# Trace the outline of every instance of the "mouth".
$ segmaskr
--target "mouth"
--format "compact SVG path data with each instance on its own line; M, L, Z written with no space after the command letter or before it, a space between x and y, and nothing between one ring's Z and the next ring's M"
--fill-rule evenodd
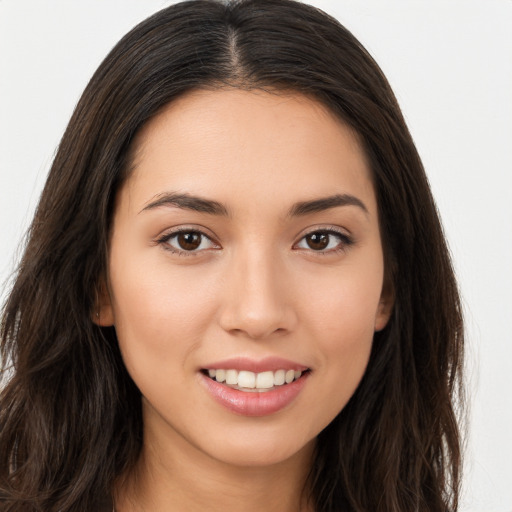
M238 357L211 362L200 370L201 381L207 394L216 402L232 413L250 417L267 416L292 407L307 384L312 370L308 367L292 360L272 356L261 359Z
M246 370L214 368L215 369L202 369L201 372L213 381L223 384L228 387L240 391L258 393L267 392L279 389L295 382L306 374L310 373L310 369L301 370L287 369L278 369L274 371L264 371L258 373Z

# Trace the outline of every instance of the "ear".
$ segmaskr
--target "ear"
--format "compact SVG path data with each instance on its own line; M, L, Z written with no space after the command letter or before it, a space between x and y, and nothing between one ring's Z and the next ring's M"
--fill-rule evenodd
M395 299L394 289L392 284L390 283L388 279L385 279L376 315L375 322L375 332L380 331L385 328L388 323L392 313L394 305Z
M104 279L102 278L98 286L93 310L91 313L91 320L97 325L101 327L108 327L114 325L114 316L110 294Z

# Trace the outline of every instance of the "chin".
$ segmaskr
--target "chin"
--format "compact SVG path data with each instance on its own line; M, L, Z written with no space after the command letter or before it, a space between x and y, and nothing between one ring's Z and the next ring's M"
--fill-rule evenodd
M282 435L276 435L273 439L261 435L244 437L235 439L225 439L223 443L215 443L216 450L209 450L211 457L232 466L248 468L252 467L256 468L261 467L270 466L297 460L312 460L316 438L311 440L304 444L298 440L295 441Z

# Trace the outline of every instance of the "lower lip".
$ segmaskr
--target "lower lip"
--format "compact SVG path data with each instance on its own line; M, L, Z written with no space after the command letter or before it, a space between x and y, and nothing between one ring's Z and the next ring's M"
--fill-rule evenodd
M205 375L201 375L211 396L219 403L232 412L246 416L266 416L277 412L288 406L297 396L303 388L309 375L309 372L303 373L300 378L289 384L283 385L269 391L255 392L246 392L235 389L214 380Z

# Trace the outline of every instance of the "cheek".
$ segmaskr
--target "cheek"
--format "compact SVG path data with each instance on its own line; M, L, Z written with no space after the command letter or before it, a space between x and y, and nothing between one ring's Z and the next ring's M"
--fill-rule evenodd
M140 368L145 361L147 366L164 362L168 365L175 365L183 361L186 353L194 344L199 342L211 316L211 283L204 279L198 279L186 269L173 270L162 257L163 262L134 261L120 265L111 265L111 294L116 332L126 365L130 371L132 364ZM113 262L116 255L112 253Z
M333 414L337 414L351 398L365 371L371 351L375 327L375 322L381 294L383 266L377 261L369 265L356 265L344 267L342 271L323 280L317 281L316 286L309 286L310 293L307 307L302 314L309 319L309 338L314 340L319 359L318 368L323 375L325 388L334 392L325 396L326 400L331 402L326 405ZM334 395L337 399L331 400Z
M368 264L359 261L355 264L347 265L340 269L336 269L330 274L326 274L314 282L305 283L305 289L309 290L307 296L307 307L304 312L310 312L311 322L324 331L333 335L328 337L355 341L359 340L372 339L375 327L375 322L382 290L383 272L383 264L377 259L371 258Z
M319 321L316 325L316 332L313 334L318 358L316 375L321 392L315 395L315 403L317 419L321 425L326 426L343 410L355 392L366 370L370 356L373 342L374 330L374 306L369 304L367 300L367 294L362 291L349 290L345 288L329 302L325 304L326 308L317 311ZM374 304L375 299L371 297Z

